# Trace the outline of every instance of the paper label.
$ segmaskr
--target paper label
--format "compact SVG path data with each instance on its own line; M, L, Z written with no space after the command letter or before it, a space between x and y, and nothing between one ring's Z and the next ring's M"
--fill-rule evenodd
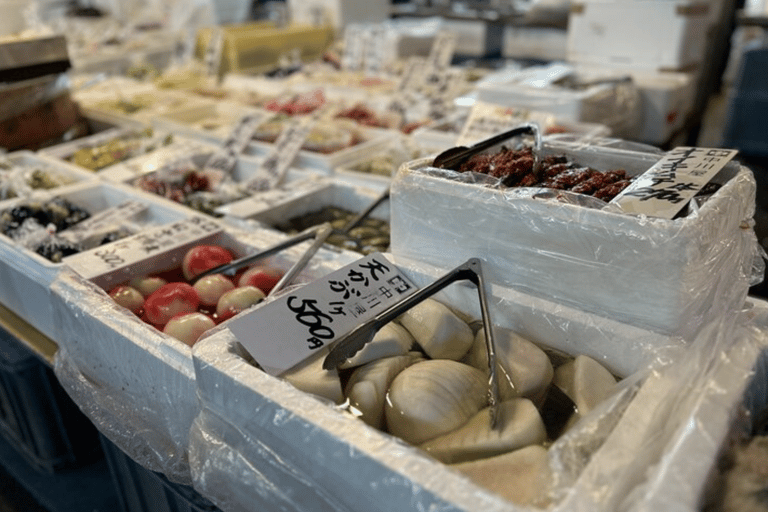
M246 219L265 212L279 205L283 205L293 201L300 200L307 198L321 190L325 189L330 185L325 181L320 181L308 180L306 181L292 182L290 189L282 189L278 188L259 193L238 201L224 205L216 209L216 213L242 219Z
M264 191L274 188L282 183L288 170L295 159L309 134L325 110L321 108L314 111L311 115L292 119L279 135L270 152L261 164L255 176L248 181L246 188L252 192Z
M671 219L737 154L738 150L686 147L679 147L670 151L660 160L611 201L626 213Z
M216 27L212 29L211 39L206 47L204 60L207 73L210 76L218 76L220 67L223 50L224 32L221 27Z
M424 59L417 57L412 57L408 59L398 85L398 92L402 92L410 90L417 89L423 82L423 72L425 64Z
M107 230L111 230L124 224L131 219L144 212L148 209L148 205L139 201L133 200L128 200L114 207L102 211L94 215L59 233L60 236L72 242L77 243L83 242L93 234L98 233L103 233Z
M332 343L358 326L418 290L398 268L379 253L373 253L329 275L308 284L274 301L230 321L228 328L265 371L273 375L279 375Z
M243 116L233 129L220 148L210 156L204 167L204 171L210 173L221 173L226 174L231 173L236 164L238 155L244 151L250 142L257 128L274 114L264 111L257 111Z
M341 66L344 71L357 71L361 70L363 63L366 41L365 32L361 27L351 25L345 28L344 35L344 49L341 60Z
M222 232L221 226L210 218L199 216L195 216L177 222L147 230L106 245L66 257L63 261L73 270L84 278L92 281L101 286L111 283L117 284L129 278L132 271L140 267L144 274L158 268L168 269L168 262L174 259L169 253L180 249L177 260L180 265L185 249L200 244Z
M364 50L364 69L367 74L375 74L379 73L386 60L386 43L385 30L382 25L375 25L367 31L366 44Z
M444 70L450 66L454 53L456 45L456 34L445 31L441 31L436 36L431 47L429 56L427 62L427 72L436 72Z
M541 112L536 112L525 109L505 107L481 102L477 102L472 108L457 140L456 145L468 146L508 130L525 122L536 122L543 130L554 122L552 114Z

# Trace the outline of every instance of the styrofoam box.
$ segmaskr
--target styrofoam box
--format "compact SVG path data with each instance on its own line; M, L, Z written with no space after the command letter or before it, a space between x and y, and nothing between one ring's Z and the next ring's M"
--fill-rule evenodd
M142 127L134 128L124 126L120 127L115 127L95 134L68 142L42 149L38 153L61 161L70 162L75 153L81 149L98 147L114 140L119 140L126 137L133 136L145 129ZM166 132L153 131L153 139L161 140L170 135ZM112 166L110 165L96 172L97 175ZM147 147L149 153L157 149L151 149ZM146 137L143 139L149 142L150 138ZM126 159L132 158L138 155L129 156ZM120 162L115 161L114 165ZM89 168L86 172L91 172Z
M607 68L615 71L622 70L631 76L640 94L642 113L642 126L637 135L636 139L647 143L661 145L669 141L673 134L684 126L692 110L696 92L697 75L693 73L677 72L660 72L645 70L631 69L625 66ZM607 67L580 65L576 68L599 73Z
M317 169L329 172L363 155L367 155L376 150L383 147L394 137L396 132L392 132L388 130L361 129L364 140L358 144L329 154L325 154L304 149L300 150L295 162L300 167ZM269 143L258 141L254 141L249 144L246 154L263 156L269 153L274 145Z
M60 177L71 182L60 187L52 189L42 189L33 191L33 195L47 195L61 188L85 182L92 182L98 180L93 174L78 167L49 157L44 154L22 150L6 154L6 157L13 165L31 169L40 169L51 174L55 177Z
M425 174L432 160L426 159L403 165L393 181L391 201L392 252L398 256L423 261L446 270L473 256L486 259L490 281L659 333L684 336L695 332L707 318L740 307L745 296L757 247L753 230L749 227L754 211L755 183L752 172L731 161L712 181L724 184L695 214L675 220L637 217L553 201L521 197L518 189L499 190ZM656 163L660 156L591 146L545 143L544 154L564 154L571 160L599 170L622 169L636 176Z
M458 473L398 439L368 426L351 415L340 412L336 406L300 391L281 379L267 375L253 366L229 330L223 330L199 343L193 354L198 391L203 406L190 431L190 461L194 487L225 510L249 510L255 507L305 511L400 510L454 510L513 511L522 509L472 483ZM474 318L479 318L477 291L473 286L455 283L434 297ZM507 314L518 318L517 305L494 300L492 321L503 320ZM433 276L400 266L417 287L435 281ZM556 319L557 308L550 312L557 324L550 327L569 333L571 318ZM624 360L627 366L642 367L640 360ZM588 323L587 314L576 322ZM570 355L579 354L572 345Z
M0 236L0 301L32 326L53 340L58 341L50 308L49 289L50 284L66 264L53 262L19 245L4 235ZM90 182L63 188L53 193L49 197L57 196L62 197L94 214L107 208L116 206L127 200L134 199L147 204L148 210L137 217L137 222L148 225L159 225L184 218L190 214L178 207L122 185L97 182ZM0 203L0 212L28 201L20 198Z
M539 87L519 83L509 82L507 83L481 83L476 88L478 101L542 112L549 112L561 121L596 123L608 126L615 135L632 139L641 125L639 98L633 85L624 83L597 83L581 91L552 85ZM626 75L620 71L599 78L618 78Z
M561 28L553 27L538 27L509 25L504 28L501 55L506 58L519 58L537 59L545 61L566 60L567 31Z
M607 64L627 64L639 69L672 71L685 69L703 64L708 42L709 12L710 5L706 2L682 1L678 0L666 1L640 0L627 2L621 1L592 1L579 3L572 7L568 23L567 60L576 63Z
M188 431L198 408L194 371L192 365L192 349L187 345L159 331L114 302L103 289L71 272L62 272L50 285L56 337L60 347L55 363L56 374L66 391L105 435L132 458L148 469L161 472L175 482L190 483L187 459ZM255 253L280 241L281 237L267 230L242 231L230 226L199 241L227 247L237 258ZM170 251L153 261L156 265L133 268L126 279L179 267L185 253L194 243ZM297 278L297 282L306 282L335 268L336 254L322 249ZM266 265L287 270L300 256L303 246L296 246L265 261Z
M217 102L174 111L155 117L152 121L153 126L159 129L200 139L215 144L220 144L228 137L237 123L243 116L253 113L258 113L259 109L232 102L218 101Z

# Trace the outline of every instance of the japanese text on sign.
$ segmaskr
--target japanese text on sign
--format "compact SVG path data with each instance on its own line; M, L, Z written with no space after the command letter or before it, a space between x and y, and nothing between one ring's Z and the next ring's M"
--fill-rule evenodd
M657 163L637 179L611 202L618 205L624 212L671 219L736 155L737 150L685 147L678 147L668 153Z
M261 307L248 314L230 321L229 329L266 372L277 375L304 360L393 304L416 291L415 286L391 263L381 253L374 253L331 274Z

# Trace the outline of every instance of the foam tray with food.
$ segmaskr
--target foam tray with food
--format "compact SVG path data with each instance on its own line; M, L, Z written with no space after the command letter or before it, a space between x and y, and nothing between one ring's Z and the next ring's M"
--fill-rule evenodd
M19 151L0 156L0 201L16 198L27 198L48 194L56 189L95 180L94 176L75 166L49 158L43 155L27 151Z
M218 101L216 102L171 112L155 117L152 121L153 125L159 129L200 139L216 144L223 142L230 134L237 123L243 116L257 111L257 109L229 101Z
M571 418L564 434L549 433L550 419L545 420L547 449L538 444L543 434L536 420L516 432L527 439L514 448L507 446L481 462L470 460L478 454L458 448L463 441L484 439L489 415L477 414L454 434L433 434L426 442L411 436L418 422L405 429L386 409L384 424L400 438L373 427L381 422L371 412L371 403L363 398L365 389L381 395L388 389L387 404L399 403L395 395L400 378L431 365L434 397L443 396L446 410L453 408L443 393L455 368L472 373L472 355L434 355L421 362L413 352L372 362L368 374L365 366L347 374L314 370L318 382L340 381L351 398L333 397L331 385L314 387L295 375L315 367L317 360L300 364L296 374L290 369L285 379L270 376L257 367L230 330L224 329L198 343L193 355L202 408L190 431L190 460L194 486L224 509L243 510L257 506L298 510L520 510L531 506L555 511L581 480L580 475L590 468L589 457L599 450L603 438L609 434L645 378L648 362L633 361L641 369L617 385L615 377L577 352L549 354L510 331L494 326L501 367L510 368L517 362L537 377L514 386L524 398L503 400L501 408L520 406L515 420L505 419L505 429L529 416L521 410L534 404L544 407L557 393L545 385L551 377L558 387L590 366L590 389L595 391L591 405L582 402L580 419ZM438 307L439 313L414 312L410 322L401 316L398 324L410 332L425 352L433 340L448 335L453 344L469 336L470 354L482 338L476 332L478 302L475 287L453 284L434 297L454 312ZM428 412L440 407L424 396L414 376L407 394L415 397L410 406ZM419 324L426 329L434 317L446 318L443 334L419 334ZM417 287L433 282L432 278L400 267ZM502 303L493 304L492 321L514 306ZM467 434L470 422L477 435ZM662 355L671 360L674 350ZM454 447L445 450L444 441Z
M105 435L131 457L148 469L161 472L174 481L189 484L190 480L187 458L188 432L198 407L191 345L218 321L222 321L263 300L265 286L270 288L298 257L305 246L298 246L250 266L229 279L219 274L193 281L188 279L203 270L235 258L255 253L281 240L275 233L263 230L244 231L222 225L213 219L199 216L206 228L201 236L126 267L105 278L97 276L88 280L73 272L63 272L51 283L51 301L59 348L55 360L55 372L65 390ZM334 254L322 249L297 278L299 283L323 274L334 265ZM175 226L167 226L171 233L176 232Z
M372 203L384 190L384 184L370 184L366 187L330 180L319 187L309 190L304 194L286 199L280 203L265 204L263 210L251 212L247 219L287 234L295 234L323 222L330 222L333 228L340 229L356 215ZM386 201L379 205L356 227L350 230L348 234L334 233L328 238L327 243L344 249L366 254L370 252L387 250L389 243L389 205Z
M128 159L157 150L173 143L174 136L167 132L156 131L150 128L139 128L117 127L92 135L44 149L40 153L81 167L93 172L98 172Z
M0 215L4 234L0 234L0 295L0 301L34 327L52 339L56 339L50 310L49 285L66 264L66 256L98 242L110 243L119 236L123 236L135 229L175 221L189 215L185 210L124 186L116 184L90 182L71 186L51 193L48 197L31 200L19 198L0 203ZM120 226L105 225L96 240L88 240L85 246L62 237L66 226L77 228L77 222L129 201L135 201L147 207L134 210L134 216L123 218ZM23 224L31 218L38 221L30 224ZM53 230L48 224L54 224L59 227Z
M755 182L750 170L731 161L712 181L722 186L695 210L673 220L618 214L591 207L585 203L592 198L578 194L550 198L539 188L518 187L506 188L458 181L468 177L458 172L434 169L430 158L404 164L392 182L392 253L447 269L477 254L488 262L491 282L660 333L686 336L694 333L708 318L742 306L759 252L752 226L754 210ZM543 155L563 155L571 161L602 171L621 168L631 175L641 174L661 158L656 155L581 144L544 143Z
M218 148L215 144L177 136L174 144L155 152L130 159L106 170L103 175L106 179L120 181L147 192L207 214L218 216L217 210L223 206L259 195L264 192L254 192L248 189L249 180L256 177L264 158L256 156L239 156L231 172L222 177L205 170L205 165ZM301 186L318 178L322 173L313 169L305 169L293 166L288 169L281 189L288 189Z

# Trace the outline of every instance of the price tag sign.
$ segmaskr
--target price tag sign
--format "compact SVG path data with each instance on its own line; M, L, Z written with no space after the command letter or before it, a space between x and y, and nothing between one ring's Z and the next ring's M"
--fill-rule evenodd
M243 116L226 139L221 148L210 156L204 167L204 173L216 175L229 174L234 168L236 164L238 155L243 152L251 140L257 128L267 120L273 114L265 111L258 111Z
M325 111L323 108L315 110L311 115L293 119L281 133L275 142L270 152L262 163L255 176L247 182L246 187L251 192L265 191L274 188L282 183L289 168L295 159L309 134Z
M356 327L417 290L398 268L379 253L374 253L345 267L238 318L230 321L228 328L265 371L273 375L279 375L351 331Z
M441 71L446 69L450 66L454 53L456 45L456 34L445 31L441 31L436 36L431 47L429 56L427 62L427 70L431 72Z
M358 71L362 69L366 42L366 35L364 30L359 26L350 25L345 28L344 35L344 49L341 60L341 66L344 71Z
M737 154L737 150L687 147L678 147L668 152L661 160L640 176L628 187L610 202L626 213L671 219Z
M221 27L215 27L212 31L211 38L205 50L204 61L207 72L209 76L218 76L220 67L223 50L224 32Z
M186 251L193 246L205 243L222 233L222 228L214 220L201 216L193 217L144 231L109 244L66 257L63 261L78 274L105 289L130 279L136 273L147 273L148 269L166 270L180 264Z
M328 183L324 180L307 180L303 181L292 182L290 188L276 188L256 194L235 202L224 205L216 209L216 213L242 219L248 219L264 213L279 205L287 205L302 201L309 201L313 195L329 187Z
M387 40L385 30L382 25L375 25L367 31L366 44L364 50L364 68L366 73L373 75L379 73L386 60L386 44Z
M102 211L94 215L59 233L60 236L74 243L82 243L86 240L94 235L104 234L105 232L116 228L125 224L126 222L144 212L148 209L148 205L139 201L132 200L128 200L114 207Z
M503 132L525 122L536 122L543 128L553 123L554 119L551 114L531 111L526 109L504 107L481 102L477 102L472 108L456 142L457 145L470 145Z

